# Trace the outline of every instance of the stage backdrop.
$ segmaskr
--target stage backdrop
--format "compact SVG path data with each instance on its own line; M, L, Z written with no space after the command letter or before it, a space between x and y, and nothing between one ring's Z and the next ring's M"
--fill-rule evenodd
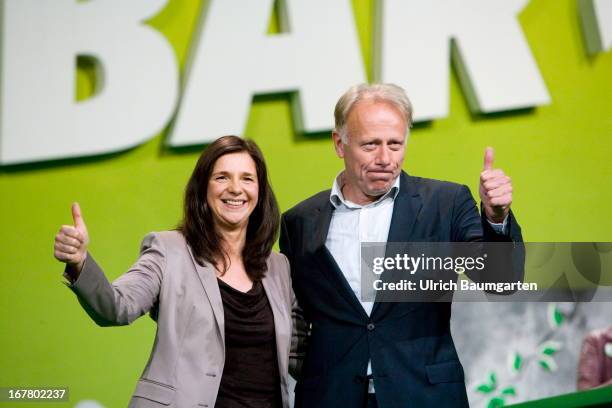
M53 238L60 225L71 223L70 203L79 201L91 238L90 250L111 279L121 275L137 257L140 240L147 232L174 228L180 219L183 189L202 147L176 150L165 147L166 131L150 141L130 150L98 157L57 162L0 167L0 302L0 386L69 386L71 402L52 406L75 406L79 401L94 400L106 408L125 406L150 352L156 326L147 316L140 319L130 327L98 328L85 314L70 291L61 284L62 265L53 259ZM514 189L513 207L527 241L612 241L612 218L609 211L612 198L612 52L588 56L576 0L531 0L520 14L521 25L550 95L551 103L537 108L490 115L471 115L454 69L451 74L449 117L415 125L408 142L404 169L410 174L467 184L476 196L485 146L496 148L495 164L512 177ZM283 211L314 193L328 188L343 164L334 154L329 132L301 136L294 131L288 94L255 97L243 135L256 141L267 157L272 183ZM515 334L502 319L476 320L473 315L489 306L483 304L462 317L472 322L471 331L459 330L462 335L478 338L479 349L462 346L472 401L481 400L472 389L493 363L488 359L470 372L470 358L488 349L507 354L499 340ZM168 37L183 69L201 3L194 0L174 0L149 23ZM352 4L367 74L372 76L373 1L353 0ZM86 98L93 88L93 69L85 62L79 66L77 97ZM533 315L518 307L521 318L533 320ZM270 20L270 33L277 31L277 19ZM603 306L590 309L592 314L603 314ZM319 61L333 70L335 61ZM543 385L555 377L541 377ZM37 67L43 76L45 66Z

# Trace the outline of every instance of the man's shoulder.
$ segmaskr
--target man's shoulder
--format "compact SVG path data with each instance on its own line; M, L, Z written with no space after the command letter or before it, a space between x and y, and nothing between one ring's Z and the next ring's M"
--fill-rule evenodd
M456 194L461 189L469 190L466 186L458 183L447 181L422 177L410 176L406 175L406 181L409 186L409 189L423 196L429 196L442 194L445 195L449 194L452 195Z
M328 203L330 199L331 189L328 189L315 194L308 198L300 202L285 212L283 215L286 219L289 218L293 218L303 216L310 213L318 208L320 208Z

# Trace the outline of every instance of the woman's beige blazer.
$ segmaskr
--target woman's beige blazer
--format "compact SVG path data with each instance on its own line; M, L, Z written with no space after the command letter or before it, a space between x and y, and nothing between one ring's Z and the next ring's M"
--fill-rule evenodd
M127 325L148 311L157 323L157 331L151 355L129 403L129 407L214 407L223 371L225 354L223 305L214 268L209 265L201 266L196 262L183 236L177 230L147 234L142 243L140 256L130 270L111 283L89 254L77 280L69 286L92 319L101 326ZM292 324L291 316L292 294L288 261L282 254L272 253L268 259L268 270L262 282L274 316L277 353L281 383L283 407L288 408L288 361L290 349Z

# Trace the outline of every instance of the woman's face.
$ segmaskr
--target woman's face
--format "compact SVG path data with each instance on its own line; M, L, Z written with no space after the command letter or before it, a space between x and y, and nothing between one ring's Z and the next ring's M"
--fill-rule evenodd
M259 188L255 162L247 152L238 152L224 155L218 158L214 165L208 184L207 195L207 202L212 212L215 225L224 229L235 229L247 226L249 217L257 205Z

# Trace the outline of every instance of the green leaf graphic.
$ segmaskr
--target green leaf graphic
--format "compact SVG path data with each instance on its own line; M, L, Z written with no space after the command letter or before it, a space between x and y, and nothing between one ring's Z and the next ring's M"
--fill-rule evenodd
M555 303L549 303L548 308L548 321L551 328L557 328L561 326L565 319L565 315L561 312Z
M490 385L494 388L496 387L497 383L497 378L495 372L490 372L489 377Z
M564 315L556 308L555 309L554 320L557 326L559 326L563 323L564 319Z
M501 407L505 406L505 400L501 397L495 397L490 400L487 406L487 408L494 408Z
M546 342L545 342L540 345L540 353L544 355L551 356L553 355L563 347L562 343L557 341L551 340Z
M515 373L520 371L523 365L523 359L521 355L517 352L515 352L512 357L511 364L511 371L515 372Z
M500 392L504 395L516 396L516 389L514 386L510 386L505 388Z
M556 371L558 367L555 360L551 357L547 355L542 355L538 361L539 365L545 370L551 372L552 372Z
M495 389L492 387L488 384L486 384L484 383L477 386L476 391L479 392L486 394L491 392Z

